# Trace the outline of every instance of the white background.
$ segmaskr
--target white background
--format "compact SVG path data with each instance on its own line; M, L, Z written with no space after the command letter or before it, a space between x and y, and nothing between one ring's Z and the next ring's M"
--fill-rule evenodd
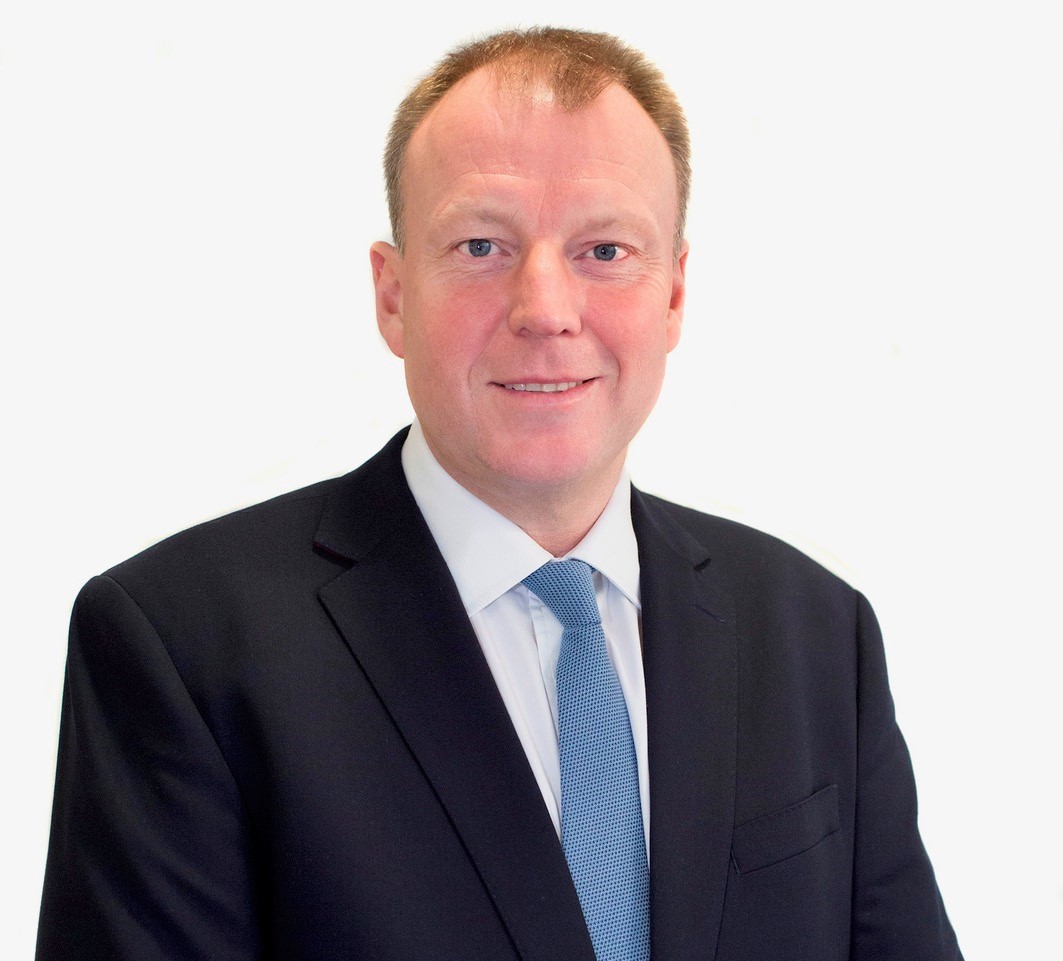
M378 161L391 111L411 83L451 44L497 27L541 22L613 31L660 63L687 107L695 146L687 321L659 407L631 452L631 473L642 488L770 530L803 548L870 595L884 628L895 697L921 786L921 826L967 960L1062 958L1061 707L1060 325L1063 320L1063 9L1055 2L711 2L694 19L674 4L537 2L521 20L502 4L373 5L360 14L353 3L0 0L0 272L4 661L2 699L4 957L30 958L43 871L69 606L82 581L157 539L200 520L356 466L410 417L399 366L375 334L366 247L388 233Z

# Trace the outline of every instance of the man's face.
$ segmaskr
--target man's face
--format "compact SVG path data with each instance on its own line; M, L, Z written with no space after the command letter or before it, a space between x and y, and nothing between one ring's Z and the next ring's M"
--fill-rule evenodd
M493 74L483 69L461 80L431 111L411 138L403 180L406 246L402 255L388 244L375 244L372 253L380 330L391 350L404 359L409 394L433 455L458 482L494 506L520 498L615 486L628 445L653 407L662 384L666 355L679 341L686 251L675 259L676 187L671 155L660 132L637 102L619 86L610 86L587 107L569 114L554 105L548 93L521 98L498 90Z

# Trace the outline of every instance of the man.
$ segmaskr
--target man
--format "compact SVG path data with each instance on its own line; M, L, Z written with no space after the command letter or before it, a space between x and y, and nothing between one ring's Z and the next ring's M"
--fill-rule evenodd
M895 724L875 618L861 596L796 551L762 534L632 491L622 471L627 447L653 406L682 321L687 245L682 239L690 153L681 110L657 71L634 51L602 35L540 29L492 37L450 55L399 107L386 158L395 243L371 251L380 332L403 364L418 422L357 471L177 535L88 583L74 608L51 840L38 946L38 959L647 959L960 958L917 831L911 765Z

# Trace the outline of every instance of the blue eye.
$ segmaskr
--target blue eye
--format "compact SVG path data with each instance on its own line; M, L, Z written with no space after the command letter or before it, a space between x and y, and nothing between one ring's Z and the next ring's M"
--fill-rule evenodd
M598 244L593 249L593 254L594 258L600 261L612 261L616 256L618 247L614 244Z
M474 257L486 257L491 251L493 246L491 241L484 239L473 239L466 242L467 251Z

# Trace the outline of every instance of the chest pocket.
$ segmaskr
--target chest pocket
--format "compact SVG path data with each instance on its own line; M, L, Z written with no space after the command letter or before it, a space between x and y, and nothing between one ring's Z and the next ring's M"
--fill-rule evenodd
M739 874L745 874L777 863L807 851L840 829L837 785L830 785L801 801L775 812L761 816L736 828L732 839L732 859Z

